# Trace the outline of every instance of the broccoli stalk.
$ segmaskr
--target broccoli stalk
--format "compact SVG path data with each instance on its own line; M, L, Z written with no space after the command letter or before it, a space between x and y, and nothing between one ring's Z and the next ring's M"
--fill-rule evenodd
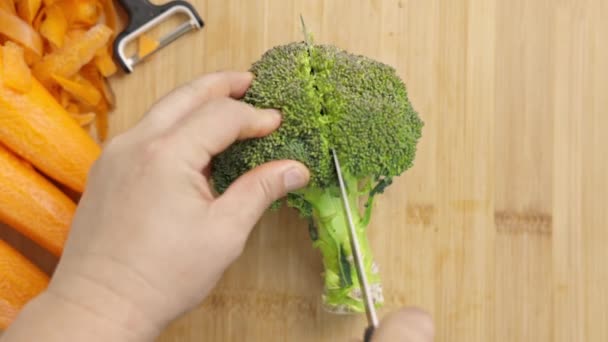
M304 200L312 207L311 237L314 247L320 250L322 257L324 269L324 287L323 302L327 310L338 313L361 312L365 310L361 291L359 284L349 237L349 229L342 199L338 186L328 188L308 188L299 192ZM352 216L360 246L365 272L371 289L373 302L379 306L383 301L382 290L378 268L373 259L367 235L367 227L371 210L366 210L365 216L361 216L358 209L363 194L358 191L358 178L348 175L344 175L345 184L348 190L348 200L352 209Z

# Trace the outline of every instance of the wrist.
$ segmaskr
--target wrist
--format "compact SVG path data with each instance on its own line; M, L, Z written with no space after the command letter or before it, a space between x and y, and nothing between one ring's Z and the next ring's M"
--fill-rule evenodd
M38 341L42 340L50 342L61 341L149 341L154 340L156 334L150 329L138 324L130 327L121 323L115 318L109 318L102 311L109 306L92 308L86 303L78 303L69 298L59 295L52 290L46 290L27 304L19 314L17 318L3 335L3 341Z
M59 307L64 308L71 313L81 313L86 319L85 324L96 324L104 330L110 326L110 333L121 338L119 339L104 338L99 340L152 341L173 318L168 307L166 297L161 293L150 287L148 283L136 274L121 265L117 265L107 259L90 257L80 260L73 258L63 260L44 295L47 299L56 303Z
M77 327L78 334L85 334L81 340L98 341L152 341L158 334L160 330L157 325L151 322L138 308L134 308L132 304L106 290L92 286L71 286L67 294L63 290L51 287L40 296L38 303L42 310L53 315L67 327Z

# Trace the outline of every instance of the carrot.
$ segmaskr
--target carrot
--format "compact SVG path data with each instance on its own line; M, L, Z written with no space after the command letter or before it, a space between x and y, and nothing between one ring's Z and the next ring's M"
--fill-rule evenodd
M4 76L0 70L0 127L0 142L50 177L76 191L80 192L84 191L88 171L101 152L99 146L46 89L34 77L30 92L20 94L7 87L4 83Z
M21 309L31 300L42 292L48 285L48 276L16 250L0 239L0 329L6 329L14 320Z
M30 167L5 148L0 145L0 221L4 222L22 234L57 256L61 255L63 248L76 207L75 203L49 181L38 173L34 168Z

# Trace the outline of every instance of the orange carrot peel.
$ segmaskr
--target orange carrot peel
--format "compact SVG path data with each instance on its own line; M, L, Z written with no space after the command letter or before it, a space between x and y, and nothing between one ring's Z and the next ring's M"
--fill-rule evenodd
M2 52L3 62L2 60L4 80L6 86L18 92L28 92L32 86L32 78L31 71L25 61L24 51L22 47L8 40L2 48Z
M138 42L138 54L140 58L143 58L156 50L160 43L156 40L152 38L145 34L144 34L139 37Z
M100 24L91 28L83 35L81 39L67 41L61 48L43 57L39 62L34 65L33 72L41 83L48 85L54 75L62 77L70 77L76 74L84 65L88 63L94 58L97 51L107 44L112 34L112 30L104 25Z
M56 4L50 6L45 8L43 15L45 19L41 22L39 30L41 35L51 43L55 48L59 48L63 46L65 37L68 29L68 21L61 7Z
M35 18L41 6L41 0L16 0L16 4L17 12L21 18L29 24L31 24Z
M30 25L15 14L8 12L4 9L0 8L0 35L3 35L27 48L36 55L41 56L43 52L43 43L40 36Z

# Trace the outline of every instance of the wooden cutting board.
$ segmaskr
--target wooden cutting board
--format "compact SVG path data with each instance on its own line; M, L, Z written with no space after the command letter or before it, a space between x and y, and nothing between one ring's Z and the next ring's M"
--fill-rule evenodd
M130 128L161 95L200 74L221 69L245 70L268 48L302 38L298 16L302 14L318 42L328 43L393 64L407 84L411 100L426 123L415 164L377 203L369 236L383 276L387 304L382 314L403 306L416 305L430 312L435 320L438 341L608 341L608 211L606 207L608 188L608 20L607 0L264 0L195 0L195 4L207 24L204 30L179 40L129 75L112 80L118 99L118 108L110 121L113 135ZM363 333L364 316L335 316L320 309L320 258L308 239L306 226L292 210L266 215L253 234L242 257L227 272L215 291L197 310L175 321L158 340L164 341L346 341ZM11 234L11 238L48 270L53 260Z

